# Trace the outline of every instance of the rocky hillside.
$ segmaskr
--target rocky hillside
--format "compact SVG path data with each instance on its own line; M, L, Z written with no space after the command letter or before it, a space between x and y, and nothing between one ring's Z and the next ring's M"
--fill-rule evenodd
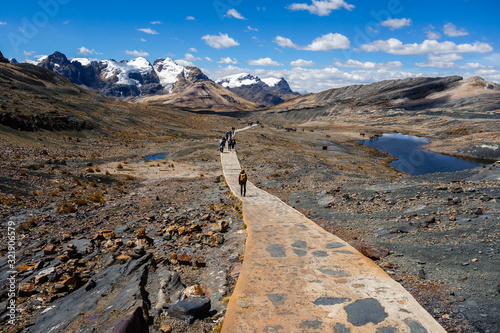
M306 95L284 103L278 106L275 110L293 110L323 108L339 109L352 108L402 108L408 110L419 110L440 107L470 107L484 111L491 111L500 109L500 85L485 81L477 76L466 80L458 76L435 78L411 78L399 80L388 80L366 85L357 85L323 91L319 93ZM456 94L460 90L465 93Z
M300 95L301 94L293 92L284 78L275 78L271 77L262 79L247 73L241 73L239 74L231 75L218 80L217 83L241 97L248 100L256 103L263 107L267 107L276 105Z

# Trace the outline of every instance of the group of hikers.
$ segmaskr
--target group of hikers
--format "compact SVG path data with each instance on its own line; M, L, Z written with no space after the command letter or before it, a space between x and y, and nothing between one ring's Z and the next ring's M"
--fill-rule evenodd
M231 149L235 149L236 140L235 139L235 129L234 127L230 130L232 131L227 131L220 141L219 148L220 152L223 153L227 141L228 150L231 151ZM238 180L240 187L240 193L242 196L246 196L246 185L248 177L247 176L244 170L243 168L238 176Z
M223 153L227 141L228 150L231 151L231 149L235 149L236 141L234 137L235 135L235 128L233 127L230 132L228 130L222 138L219 145L220 152Z

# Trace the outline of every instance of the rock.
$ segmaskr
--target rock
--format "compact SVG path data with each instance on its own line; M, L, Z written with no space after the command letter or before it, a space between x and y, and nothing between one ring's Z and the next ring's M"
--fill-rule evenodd
M160 326L160 333L168 333L172 332L172 328L171 326L167 324L164 324Z
M67 241L72 239L72 236L69 234L63 234L63 241Z
M131 248L135 247L136 245L133 241L129 240L128 242L127 240L126 247Z
M219 234L215 234L210 237L210 241L214 244L223 244L224 242L224 236L225 235L217 233Z
M35 292L34 285L33 283L26 282L24 283L20 283L19 286L19 296L22 297L28 297L32 295Z
M90 279L92 280L90 280L84 285L84 289L87 291L89 291L94 288L97 284L94 280Z
M183 226L182 226L178 228L178 233L179 235L183 235L188 233L188 228Z
M426 228L430 225L434 223L436 223L436 219L434 216L418 222L418 227L421 228Z
M499 294L500 292L500 282L497 286L497 290Z
M44 250L44 254L47 255L51 255L55 253L55 247L54 245L51 245L47 246Z
M416 229L416 228L410 225L406 225L404 226L396 227L389 230L388 232L389 234L400 233L407 233Z
M128 260L131 259L131 256L123 254L120 255L116 257L118 258L116 258L120 263L124 263Z
M148 325L147 321L145 317L145 309L141 306L134 306L125 316L125 317L118 321L116 325L112 331L114 333L127 333L131 332L138 333L145 333L149 332Z
M141 229L138 229L136 237L139 239L146 238L147 236L147 235L144 228L139 228Z
M179 274L175 272L169 271L165 271L165 279L160 282L160 289L163 294L167 300L171 303L177 302L181 297L183 295L184 285L181 283Z
M177 256L177 261L182 265L190 265L191 263L191 257L185 252L184 251L181 255Z
M200 285L199 284L195 284L185 289L184 294L186 297L190 297L194 295L204 295L204 293Z
M378 260L382 258L387 256L389 254L389 250L387 248L381 247L377 248L370 246L363 246L360 248L360 252L367 257L373 260Z
M196 256L198 257L194 258L194 262L195 266L201 268L201 267L205 267L206 266L206 262L204 258L200 256Z
M457 301L462 302L463 302L467 299L463 296L459 296L458 298L457 296Z
M217 223L217 230L222 233L224 233L228 231L229 226L229 222L226 220L219 220Z
M192 324L194 320L206 317L210 311L211 303L210 298L204 296L200 296L196 295L187 298L174 304L168 309L168 313L170 317L176 318L182 320L188 324Z
M104 237L104 239L112 239L116 238L116 236L114 232L110 230L103 230L99 233L101 233L102 237Z
M472 212L473 215L477 215L478 216L483 214L483 210L480 208L478 208Z
M419 271L419 276L421 279L428 280L429 278L428 274L422 267Z

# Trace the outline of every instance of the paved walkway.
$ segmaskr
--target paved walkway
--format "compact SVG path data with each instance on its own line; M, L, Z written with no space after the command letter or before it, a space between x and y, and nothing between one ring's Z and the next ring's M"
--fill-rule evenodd
M403 287L393 280L371 260L365 257L341 239L325 231L303 215L274 196L259 189L251 183L247 183L247 197L242 197L244 221L249 229L243 266L233 294L230 299L222 331L226 333L248 333L252 332L281 333L306 332L370 332L391 333L395 332L432 333L445 331L415 300ZM241 169L236 153L225 151L221 156L223 171L227 183L234 194L239 197L238 175ZM249 169L247 173L252 180L252 174Z

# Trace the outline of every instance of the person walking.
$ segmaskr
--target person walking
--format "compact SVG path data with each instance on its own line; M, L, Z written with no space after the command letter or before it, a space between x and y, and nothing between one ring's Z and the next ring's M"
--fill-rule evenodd
M246 183L248 178L244 170L245 169L242 169L239 175L240 193L240 195L245 196L246 196Z

